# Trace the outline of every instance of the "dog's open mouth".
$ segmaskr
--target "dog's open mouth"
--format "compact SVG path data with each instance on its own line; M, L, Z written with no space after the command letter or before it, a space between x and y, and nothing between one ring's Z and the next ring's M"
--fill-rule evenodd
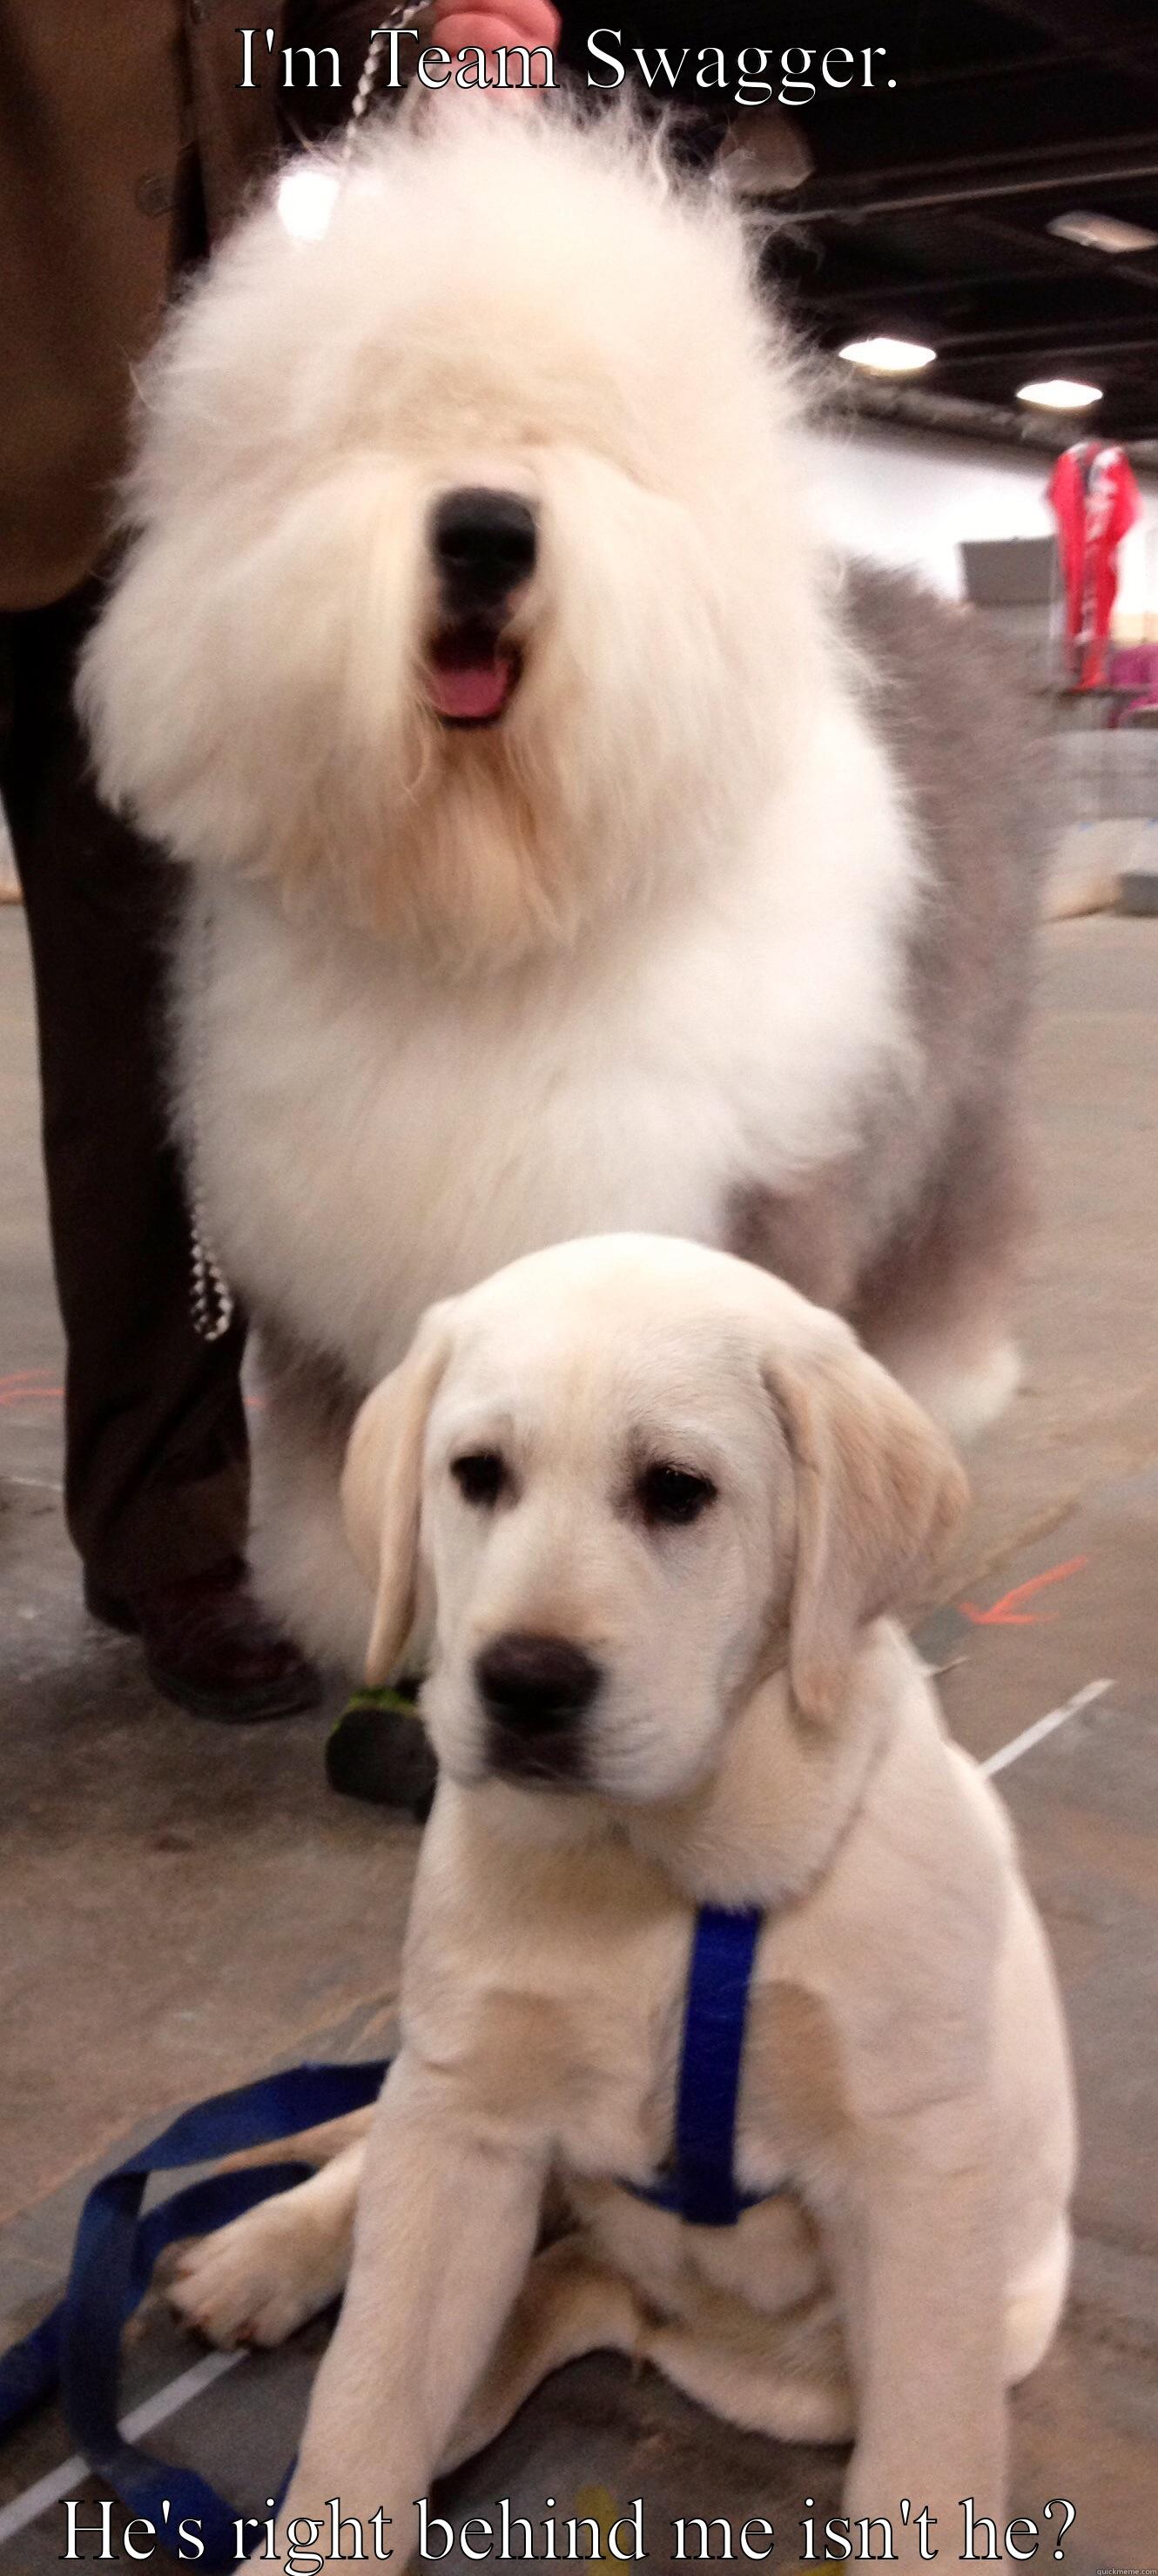
M445 625L436 632L428 651L425 679L430 703L443 723L460 727L492 726L505 714L521 675L521 657L516 649L482 619Z

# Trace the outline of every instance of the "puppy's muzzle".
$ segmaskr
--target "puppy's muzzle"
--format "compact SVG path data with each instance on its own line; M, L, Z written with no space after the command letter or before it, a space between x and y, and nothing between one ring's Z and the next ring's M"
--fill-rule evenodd
M528 503L516 493L485 487L467 487L449 491L437 505L432 525L431 539L446 615L459 618L502 611L520 585L530 578L535 566L538 539L535 515Z
M488 1720L488 1760L490 1767L506 1776L564 1784L582 1778L583 1721L596 1696L603 1678L599 1667L583 1650L564 1638L510 1632L494 1640L475 1660L476 1689Z

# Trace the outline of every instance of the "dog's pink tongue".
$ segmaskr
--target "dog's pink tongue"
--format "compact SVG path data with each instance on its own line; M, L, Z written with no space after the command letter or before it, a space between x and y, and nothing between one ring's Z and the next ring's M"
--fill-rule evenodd
M431 701L437 713L447 719L480 721L500 715L509 694L512 672L510 659L495 653L489 658L470 661L435 658L430 665L429 686Z

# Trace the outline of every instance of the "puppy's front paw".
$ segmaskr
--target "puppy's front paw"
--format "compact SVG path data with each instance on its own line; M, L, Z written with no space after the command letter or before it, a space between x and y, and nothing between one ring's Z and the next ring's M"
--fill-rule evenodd
M332 2244L322 2244L275 2200L261 2205L205 2239L192 2240L173 2250L163 2271L158 2271L158 2286L177 2318L225 2350L244 2345L272 2346L280 2343L339 2294L344 2272L335 2270Z

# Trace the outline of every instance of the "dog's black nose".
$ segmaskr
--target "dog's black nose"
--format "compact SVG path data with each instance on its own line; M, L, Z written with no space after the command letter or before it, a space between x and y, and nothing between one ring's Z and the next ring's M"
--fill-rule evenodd
M581 1649L563 1638L531 1634L507 1633L478 1654L475 1671L479 1694L488 1713L501 1728L539 1736L570 1728L588 1709L600 1685L600 1667Z
M432 546L451 606L461 611L499 605L531 574L536 560L537 532L535 516L529 504L516 493L486 487L469 487L449 491L437 505L432 522Z

